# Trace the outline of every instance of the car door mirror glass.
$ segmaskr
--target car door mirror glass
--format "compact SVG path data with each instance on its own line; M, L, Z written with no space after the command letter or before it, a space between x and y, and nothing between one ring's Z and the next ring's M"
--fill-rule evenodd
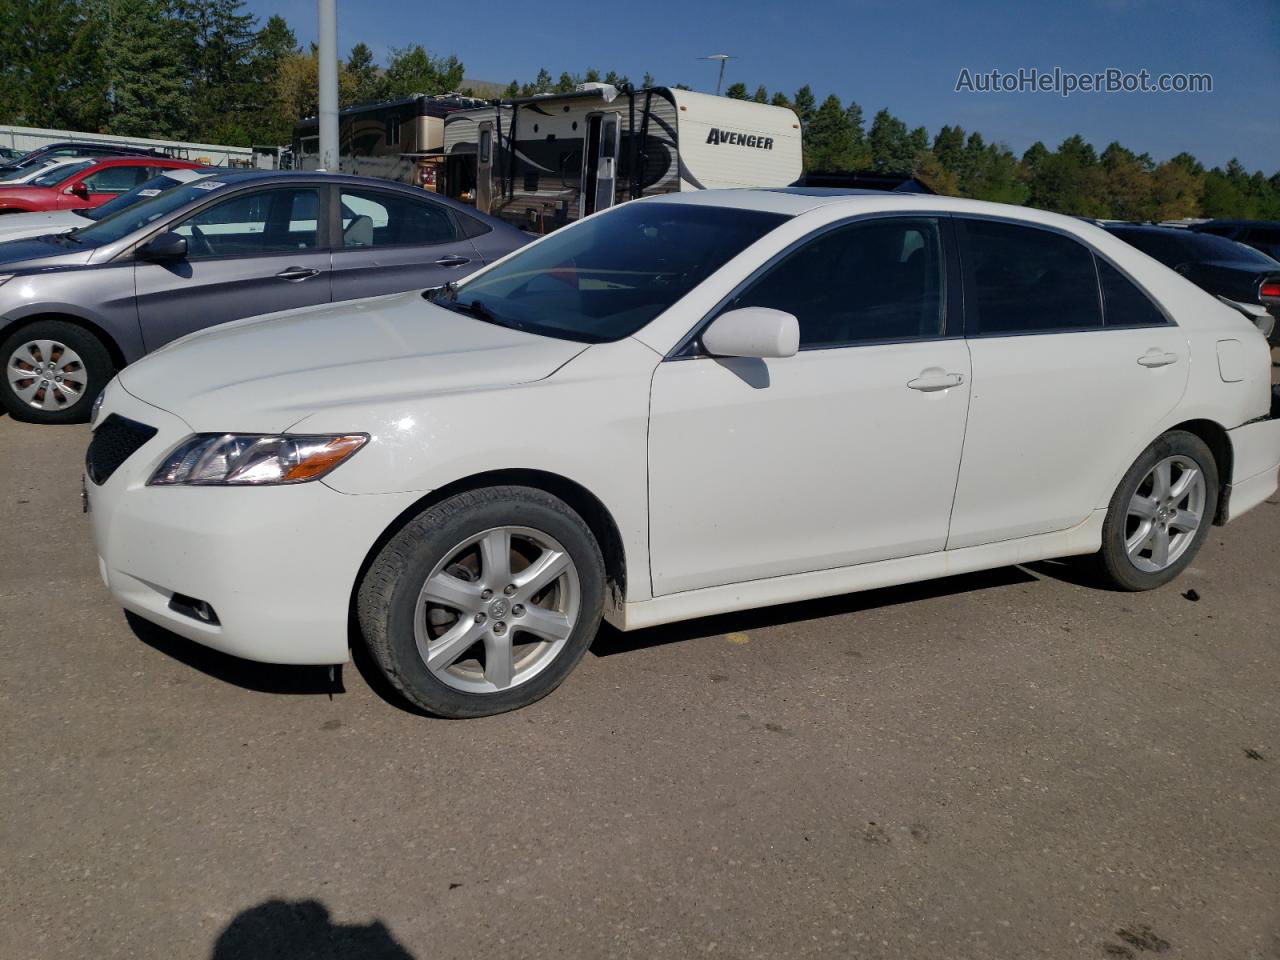
M188 251L188 244L186 238L174 232L164 232L152 238L138 249L138 256L148 260L173 260L185 258Z
M701 338L704 349L713 356L762 358L782 358L795 356L799 345L799 326L797 318L792 314L766 307L746 307L722 313L707 327Z

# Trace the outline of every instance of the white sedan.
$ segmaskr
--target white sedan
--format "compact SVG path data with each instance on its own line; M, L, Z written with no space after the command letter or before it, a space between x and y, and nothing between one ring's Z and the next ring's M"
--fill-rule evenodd
M627 203L547 236L454 286L277 314L224 325L181 340L124 369L103 394L87 459L87 488L104 581L123 607L196 642L257 661L302 664L340 663L361 642L404 697L434 714L467 718L521 707L553 691L586 652L602 616L622 630L1048 558L1093 554L1104 577L1121 590L1157 588L1188 567L1213 525L1239 517L1278 489L1280 420L1272 419L1269 347L1243 316L1097 226L1036 210L931 196L778 190L681 193Z

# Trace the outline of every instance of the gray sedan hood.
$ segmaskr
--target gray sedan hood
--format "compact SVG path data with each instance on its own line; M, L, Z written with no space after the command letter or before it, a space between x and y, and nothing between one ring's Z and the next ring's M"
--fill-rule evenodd
M535 335L484 322L429 303L415 292L276 313L222 325L177 340L122 370L119 383L135 397L183 418L196 432L279 432L318 410L441 393L507 386L544 379L583 350L586 344Z
M0 272L30 271L40 269L87 264L97 248L81 246L51 233L46 236L19 239L0 243Z

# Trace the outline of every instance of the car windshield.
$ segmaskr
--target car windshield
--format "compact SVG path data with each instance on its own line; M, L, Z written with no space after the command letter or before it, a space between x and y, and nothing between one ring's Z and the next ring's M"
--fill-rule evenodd
M0 181L12 181L24 177L30 176L34 171L48 166L56 161L52 159L40 159L24 166L17 166L13 169L4 171L0 176Z
M432 297L435 302L483 320L539 334L584 342L615 341L634 334L691 290L723 264L788 218L779 214L698 204L640 202L627 204L598 217L567 227L459 286L443 288Z
M152 178L135 188L98 207L82 211L83 216L96 221L104 220L118 212L179 185L182 181L170 175L163 174Z
M32 186L43 187L57 186L97 162L89 159L76 163L69 163L56 167L48 172L35 178L29 182Z
M93 224L73 230L67 235L76 241L91 246L100 246L114 242L142 228L156 220L226 185L223 181L210 177L166 190L158 195L141 200Z

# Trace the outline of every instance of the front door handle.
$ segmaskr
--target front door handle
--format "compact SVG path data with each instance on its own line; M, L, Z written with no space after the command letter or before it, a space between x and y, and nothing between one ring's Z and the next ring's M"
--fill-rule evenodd
M964 379L962 374L956 373L947 373L931 370L922 372L921 376L908 382L907 386L911 389L924 392L933 392L961 385Z
M464 265L470 262L469 258L456 255L447 255L435 261L435 264L444 267L455 267Z
M318 275L320 271L316 269L304 268L296 266L291 266L275 275L279 279L294 282L299 282Z
M1162 352L1154 348L1137 359L1138 364L1150 368L1163 367L1177 362L1178 358L1177 354L1168 352Z

